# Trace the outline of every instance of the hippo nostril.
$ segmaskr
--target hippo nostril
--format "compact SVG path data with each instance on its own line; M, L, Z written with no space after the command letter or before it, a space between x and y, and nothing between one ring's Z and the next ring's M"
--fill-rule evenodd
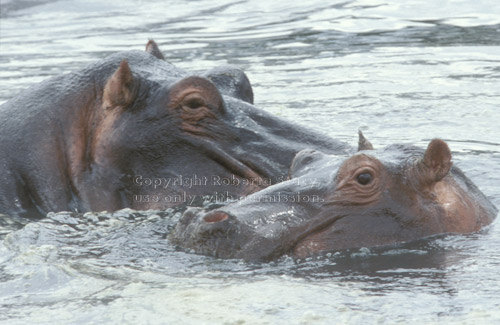
M219 222L225 220L229 218L229 215L223 212L219 211L213 211L215 212L210 212L210 213L203 217L203 220L208 223L214 223Z

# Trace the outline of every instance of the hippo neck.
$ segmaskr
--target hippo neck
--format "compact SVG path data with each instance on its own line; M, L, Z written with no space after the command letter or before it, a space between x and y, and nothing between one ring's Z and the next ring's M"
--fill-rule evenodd
M13 215L44 216L46 212L76 209L73 199L74 195L69 164L71 149L71 143L75 141L70 129L74 126L70 121L89 109L95 103L96 93L92 75L81 73L73 73L50 79L27 90L1 107L0 114L9 117L1 119L10 122L3 124L0 133L1 138L10 140L0 144L1 151L12 154L0 158L0 163L3 169L9 177L4 181L6 185L0 195L0 199L5 202L5 207L12 206L15 193L23 193L23 200L18 206L9 208L8 213ZM50 194L44 189L51 188Z

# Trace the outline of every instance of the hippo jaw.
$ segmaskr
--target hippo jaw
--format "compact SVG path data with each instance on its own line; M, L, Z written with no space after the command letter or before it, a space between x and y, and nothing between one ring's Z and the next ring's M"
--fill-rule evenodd
M427 236L425 231L418 229L405 229L404 224L411 225L411 221L401 222L401 219L406 219L404 215L389 209L380 209L384 204L380 204L362 211L352 211L348 212L342 217L327 225L307 234L292 248L291 254L297 258L304 258L328 252L367 247L371 247L391 245L410 241ZM406 214L408 211L400 211Z

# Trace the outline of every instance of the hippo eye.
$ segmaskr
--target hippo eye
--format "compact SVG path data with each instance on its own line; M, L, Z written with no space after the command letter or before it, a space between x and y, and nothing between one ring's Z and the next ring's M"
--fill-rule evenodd
M367 185L371 183L373 179L372 173L364 172L360 174L356 177L357 182L362 185Z
M204 102L203 98L202 98L198 96L188 96L183 100L183 104L182 104L185 108L194 109L196 109L205 106L205 102Z

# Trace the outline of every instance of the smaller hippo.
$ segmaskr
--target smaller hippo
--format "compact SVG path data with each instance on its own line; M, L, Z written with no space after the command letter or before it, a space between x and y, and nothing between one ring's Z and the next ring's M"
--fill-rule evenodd
M186 211L170 236L172 242L201 254L225 258L241 258L252 261L268 261L285 254L300 258L338 250L385 245L409 241L436 234L447 233L467 233L474 232L491 223L498 213L497 209L463 173L459 168L452 166L450 149L445 141L438 139L432 140L425 151L414 146L397 144L376 151L360 132L359 151L350 156L328 155L309 149L304 149L295 156L290 169L288 181L274 185L224 207L208 212L201 209L190 209Z

